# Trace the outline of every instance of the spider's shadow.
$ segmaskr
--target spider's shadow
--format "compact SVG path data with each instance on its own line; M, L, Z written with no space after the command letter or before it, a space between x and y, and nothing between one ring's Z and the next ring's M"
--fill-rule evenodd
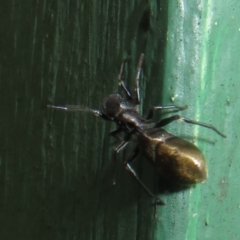
M178 192L187 190L195 186L193 185L182 185L171 182L160 176L158 176L158 179L157 192L162 194L167 193L169 194Z

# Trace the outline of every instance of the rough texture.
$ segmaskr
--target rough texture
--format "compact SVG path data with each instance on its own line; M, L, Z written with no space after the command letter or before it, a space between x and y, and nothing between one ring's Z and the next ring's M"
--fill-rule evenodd
M237 239L240 234L240 229L236 223L239 218L239 172L240 166L238 146L239 126L239 95L240 83L239 42L240 2L236 0L226 2L222 0L203 1L132 1L88 0L76 1L31 1L22 2L14 0L1 3L0 42L0 89L1 93L0 148L0 239L110 239L172 239ZM138 58L142 51L146 54L142 84L143 111L151 105L173 103L180 105L188 104L190 108L180 114L201 121L211 123L228 135L228 139L223 139L210 130L182 123L173 124L169 129L174 133L191 140L193 136L206 158L209 166L209 177L207 182L187 191L161 196L168 205L164 207L153 207L152 201L122 167L121 163L126 157L125 153L118 157L116 176L117 186L110 185L114 176L111 147L114 140L108 137L108 133L114 126L93 116L79 113L67 113L47 109L46 104L80 104L97 108L101 108L101 103L107 95L117 89L117 73L122 59L128 55L132 57L127 69L128 83L133 80ZM135 165L150 190L155 187L152 168L141 156Z

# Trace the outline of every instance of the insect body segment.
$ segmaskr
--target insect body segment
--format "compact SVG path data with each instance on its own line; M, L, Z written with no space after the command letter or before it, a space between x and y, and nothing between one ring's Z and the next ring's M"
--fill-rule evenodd
M174 105L164 106L154 106L150 108L146 117L142 116L138 111L138 106L140 103L140 91L139 82L144 56L144 54L141 54L138 63L133 94L127 88L123 79L124 68L126 60L122 63L118 77L118 84L125 95L125 99L120 93L113 93L108 96L105 102L102 110L95 110L87 107L71 105L61 106L48 105L48 107L68 111L79 111L91 113L106 120L115 122L117 127L114 131L110 132L109 135L116 138L120 143L115 149L116 153L120 152L127 146L133 135L137 136L138 141L136 146L133 151L123 163L124 166L146 191L151 196L156 197L145 185L131 166L131 162L135 159L137 155L141 152L146 156L148 160L154 164L155 168L160 175L169 181L179 184L194 184L204 181L207 177L207 169L206 162L202 153L196 146L189 142L173 135L161 128L177 120L182 120L187 123L193 124L208 128L214 131L223 137L227 137L219 131L213 126L208 124L199 122L176 115L165 118L155 123L150 121L154 115L154 111L167 109L180 111L185 110L188 106L178 106ZM122 132L126 134L123 140L117 135ZM165 204L162 200L158 199L160 204Z

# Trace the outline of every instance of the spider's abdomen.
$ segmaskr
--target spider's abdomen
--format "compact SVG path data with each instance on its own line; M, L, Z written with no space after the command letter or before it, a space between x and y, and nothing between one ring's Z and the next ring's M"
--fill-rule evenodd
M207 168L205 160L203 155L197 147L191 143L175 136L169 133L162 129L156 129L152 128L154 129L144 130L139 136L142 150L145 156L155 164L157 170L161 176L174 183L181 184L193 184L198 183L204 181L207 177Z

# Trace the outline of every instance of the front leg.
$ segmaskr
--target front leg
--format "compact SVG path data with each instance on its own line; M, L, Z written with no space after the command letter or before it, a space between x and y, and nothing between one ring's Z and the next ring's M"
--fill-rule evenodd
M66 111L73 112L77 112L79 111L84 112L88 112L94 114L95 116L103 118L104 120L113 121L113 119L108 117L106 114L99 110L95 110L84 106L76 105L69 105L59 106L51 105L47 105L48 108L52 108Z

